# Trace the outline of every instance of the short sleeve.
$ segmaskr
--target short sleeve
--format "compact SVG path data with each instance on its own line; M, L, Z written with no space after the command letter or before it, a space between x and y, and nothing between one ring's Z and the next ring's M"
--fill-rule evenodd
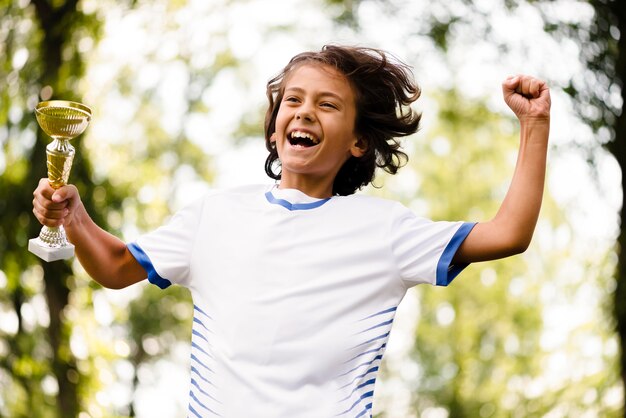
M167 224L153 231L141 236L135 241L127 245L128 249L147 272L149 281L161 288L165 288L174 283L188 286L189 279L191 254L200 222L204 200L200 199L176 213Z
M462 264L453 265L452 260L459 247L476 223L440 221L436 222L417 216L406 207L399 205L394 208L391 235L391 247L401 279L407 287L424 283L442 286L447 286L468 264Z

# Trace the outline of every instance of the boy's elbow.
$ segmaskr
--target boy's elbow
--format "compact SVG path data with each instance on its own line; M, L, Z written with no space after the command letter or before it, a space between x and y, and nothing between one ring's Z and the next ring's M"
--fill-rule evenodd
M514 239L510 240L506 246L506 251L510 257L511 256L521 254L525 252L529 248L531 241L533 235L526 237L518 237Z
M521 243L517 245L512 248L512 254L510 255L516 255L524 253L529 247L530 246L530 242L526 242L528 243Z
M120 280L111 280L116 276L112 275L106 278L96 277L92 276L92 279L98 283L101 286L108 289L117 290L123 289L131 285Z
M120 282L112 282L114 283L109 283L103 284L101 283L105 288L115 290L121 290L131 285L126 283Z
M110 271L106 278L106 283L100 283L105 287L116 290L123 289L143 280L143 279L147 278L147 273L144 269L131 254L125 246L123 251L113 264L116 267Z
M132 285L147 277L140 272L130 271L122 267L105 272L100 272L100 274L91 277L103 287L108 289L117 290L123 289Z

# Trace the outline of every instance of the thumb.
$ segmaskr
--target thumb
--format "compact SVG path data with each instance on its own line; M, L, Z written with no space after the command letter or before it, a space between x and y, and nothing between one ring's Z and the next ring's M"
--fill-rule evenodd
M51 199L53 202L58 203L62 202L67 199L66 198L65 193L60 189L59 189L55 191L52 196Z
M76 195L76 188L72 185L65 185L56 190L53 194L51 198L53 202L58 203L63 202L67 200L72 200Z

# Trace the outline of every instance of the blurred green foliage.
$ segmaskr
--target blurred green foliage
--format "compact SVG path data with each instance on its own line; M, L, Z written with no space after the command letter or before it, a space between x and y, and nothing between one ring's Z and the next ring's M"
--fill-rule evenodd
M92 416L134 416L132 401L118 407L113 401L100 406L92 400L103 387L102 364L114 364L125 358L131 361L135 386L139 367L169 353L172 340L186 340L189 336L190 313L155 315L164 312L181 312L178 302L190 300L187 291L172 288L158 297L150 289L111 314L111 322L98 321L91 312L94 299L105 291L89 280L77 263L43 263L26 250L28 239L38 235L40 227L31 212L32 193L40 177L46 177L45 148L49 141L38 129L32 112L39 100L55 99L78 100L93 107L97 118L100 104L85 100L85 72L88 57L102 36L104 10L82 2L34 0L29 1L3 1L0 35L1 63L0 77L7 81L0 90L0 136L2 147L0 162L0 268L3 281L0 303L4 326L0 330L0 416L21 417L68 417L86 413ZM96 222L120 237L124 224L119 220L129 212L144 212L152 216L138 216L136 224L143 229L156 227L171 210L169 206L174 190L168 187L179 158L199 177L210 181L210 166L205 155L181 133L171 135L161 127L162 114L154 105L153 91L148 89L138 96L123 78L113 81L112 88L141 100L142 107L136 110L136 122L145 127L145 141L141 147L133 147L129 141L107 153L87 144L89 132L71 142L78 150L69 180L78 187L84 204ZM137 197L141 189L151 186L163 193L142 204ZM93 163L109 162L110 171L101 176L93 170ZM156 339L148 355L141 340L151 335ZM120 342L133 341L128 352ZM129 8L134 4L116 3L116 7ZM164 159L164 149L170 150L172 158ZM103 331L113 323L113 335Z

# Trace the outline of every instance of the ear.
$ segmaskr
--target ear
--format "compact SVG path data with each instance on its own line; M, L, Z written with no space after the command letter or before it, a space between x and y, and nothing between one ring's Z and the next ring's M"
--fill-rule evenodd
M352 146L350 150L351 151L351 155L357 158L359 158L363 156L367 150L368 148L367 141L363 138L356 138L356 140Z
M271 134L270 139L270 143L275 143L276 141L276 134L275 132Z

